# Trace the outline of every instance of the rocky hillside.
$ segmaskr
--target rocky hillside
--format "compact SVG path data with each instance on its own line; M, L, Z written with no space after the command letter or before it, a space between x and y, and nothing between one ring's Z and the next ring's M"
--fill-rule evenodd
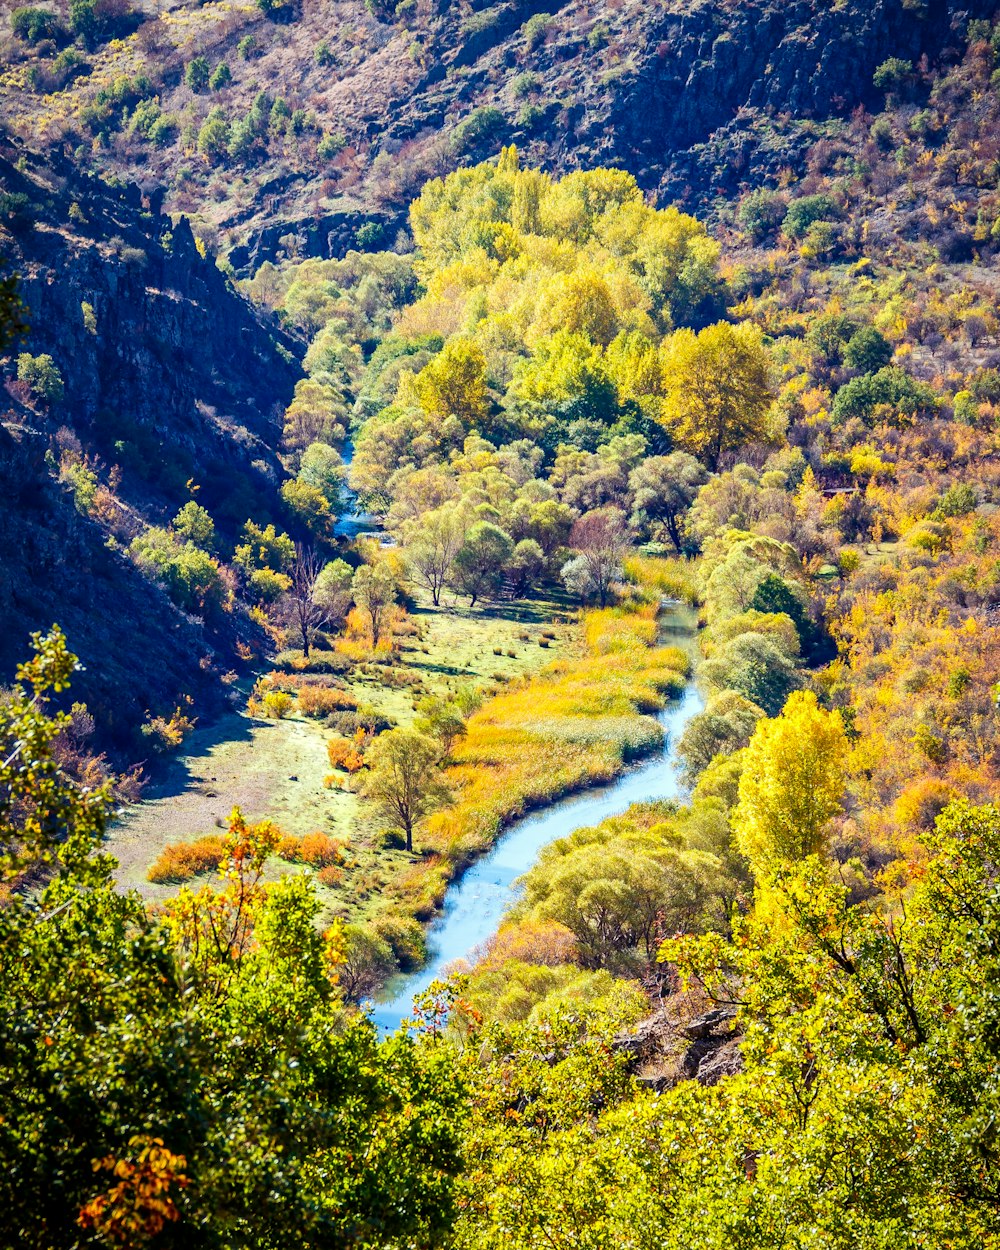
M209 509L222 534L234 534L249 515L267 518L277 507L279 419L298 375L294 346L238 295L212 262L200 253L187 222L162 216L158 196L143 199L134 187L117 188L76 172L67 160L48 163L10 146L0 153L2 227L0 247L18 276L30 332L3 363L5 387L0 438L0 588L6 607L0 668L6 674L25 652L28 632L60 621L87 667L77 686L111 742L121 742L149 716L168 715L187 697L208 698L232 660L233 642L253 625L231 612L210 623L181 610L126 557L127 546L148 525L164 524L190 498Z
M5 50L9 66L0 83L3 115L13 129L47 138L99 168L166 189L168 208L192 213L197 231L244 272L277 255L342 255L351 244L369 247L390 244L405 221L404 207L427 178L516 142L532 163L561 170L600 163L622 165L655 197L700 208L798 164L824 122L879 99L872 82L874 69L888 60L945 65L956 56L968 18L991 14L995 0L849 0L835 5L806 0L663 0L659 3L515 0L495 4L370 0L261 2L257 7L169 2L130 10L73 39L72 17L59 15L42 31L11 33Z

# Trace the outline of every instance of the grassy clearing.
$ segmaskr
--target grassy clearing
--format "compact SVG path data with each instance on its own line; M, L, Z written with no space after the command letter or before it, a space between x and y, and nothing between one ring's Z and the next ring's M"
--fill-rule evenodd
M235 713L194 732L184 756L173 761L144 802L130 809L111 831L108 848L119 860L118 879L123 888L135 888L153 902L177 893L177 881L149 882L147 872L168 846L223 833L232 806L240 805L249 820L271 819L288 833L300 837L321 830L345 846L342 879L333 884L316 883L329 917L368 918L383 909L388 884L414 868L415 859L402 851L383 847L358 798L349 787L324 784L331 771L327 745L334 733L320 721L294 712L284 720L265 720ZM474 611L458 609L445 612L422 604L411 618L412 633L401 639L390 666L360 663L344 678L344 696L404 726L413 723L416 702L426 694L445 696L469 686L488 694L552 662L553 656L576 655L582 650L581 630L562 600L539 600ZM269 877L314 869L274 858L268 868Z

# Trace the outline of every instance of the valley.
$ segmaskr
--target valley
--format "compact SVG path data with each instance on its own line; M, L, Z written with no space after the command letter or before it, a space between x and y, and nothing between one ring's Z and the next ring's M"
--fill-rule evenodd
M652 0L254 0L41 0L0 14L0 1245L38 1249L287 1250L1000 1250L1000 910L1000 14L993 0Z

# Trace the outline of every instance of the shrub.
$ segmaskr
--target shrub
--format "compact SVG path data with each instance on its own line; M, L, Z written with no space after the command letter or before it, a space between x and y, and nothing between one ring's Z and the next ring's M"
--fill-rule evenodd
M317 869L321 869L341 862L343 858L341 844L322 831L315 831L304 836L301 841L300 856L303 862Z
M230 85L232 81L232 74L226 62L220 62L216 67L212 73L208 84L212 91L219 91Z
M252 59L257 50L257 42L254 34L247 34L241 38L237 46L237 54L241 60L246 61Z
M357 701L353 696L344 691L317 686L303 686L298 693L298 710L303 715L313 717L325 717L344 710L355 710L358 706Z
M62 376L51 355L45 354L34 356L27 352L19 354L17 364L17 374L18 380L26 383L34 395L48 404L60 403L64 396L64 385Z
M458 124L452 133L450 144L452 151L455 155L463 155L485 146L497 140L506 126L506 120L502 112L493 106L482 106L472 111L463 121Z
M208 87L211 75L211 68L207 59L203 56L197 56L187 64L184 77L186 85L195 93L201 93Z
M204 836L190 843L182 842L166 846L148 871L147 880L157 884L183 882L203 872L216 870L227 853L224 836L212 834Z
M889 366L851 380L838 390L830 412L835 421L843 421L854 416L872 426L882 419L893 425L909 424L919 415L931 412L937 407L937 402L930 388L914 379L899 367Z
M172 751L179 747L195 727L195 721L177 707L171 717L151 716L141 728L141 735L148 740L155 750L162 752Z
M388 943L402 971L411 971L421 966L426 958L426 944L424 931L419 923L410 917L390 913L377 917L371 924L371 929L383 940Z
M320 884L329 888L337 886L342 882L344 874L342 869L335 865L331 864L323 867L316 873L316 878Z
M283 719L289 715L295 706L295 701L289 693L279 690L272 690L265 693L260 702L262 712L268 719L279 720Z
M36 43L44 39L56 39L62 32L57 16L48 9L27 6L13 10L10 20L12 32L19 38L30 43Z
M358 749L358 741L341 737L331 739L328 743L328 755L331 766L352 774L358 772L363 766L364 760Z
M527 20L522 27L522 34L526 45L529 50L537 50L545 40L553 22L549 14L542 13L536 13Z
M343 862L342 844L322 831L316 831L300 837L292 835L284 835L279 842L276 853L281 858L289 862L304 863L316 869L322 869Z
M327 134L322 137L317 146L317 154L321 160L332 160L346 147L346 139L342 132L337 132L332 134Z
M761 243L781 225L787 210L785 197L776 192L761 188L747 194L740 203L736 218L753 243Z
M857 330L849 340L844 351L844 362L849 368L856 369L863 373L874 373L888 365L893 357L893 347L878 330L870 326L866 326Z
M805 236L810 226L828 217L834 212L835 206L831 197L825 194L817 194L794 199L789 202L782 224L782 232L791 239L799 239Z

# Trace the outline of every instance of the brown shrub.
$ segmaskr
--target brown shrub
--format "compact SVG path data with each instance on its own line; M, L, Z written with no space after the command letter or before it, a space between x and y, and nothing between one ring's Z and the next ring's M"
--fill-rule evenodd
M298 692L298 709L301 714L313 717L324 717L344 710L352 711L357 709L358 703L354 697L345 691L311 685L301 686Z
M339 737L331 739L328 743L328 753L330 764L334 767L353 774L359 771L363 765L363 758L358 749L357 742L346 738Z

